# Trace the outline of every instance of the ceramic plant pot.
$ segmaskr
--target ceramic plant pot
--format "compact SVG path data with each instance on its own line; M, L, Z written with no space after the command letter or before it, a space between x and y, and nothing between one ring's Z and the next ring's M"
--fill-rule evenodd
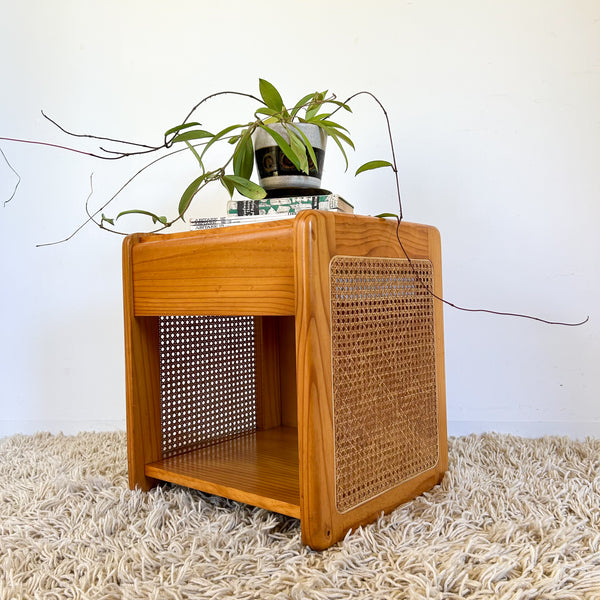
M254 137L255 156L259 179L259 183L266 191L282 191L288 189L315 190L320 188L327 136L323 130L316 125L303 123L294 124L305 134L312 146L317 160L316 166L309 156L309 174L299 171L278 146L270 135L262 129L257 130ZM283 125L277 123L268 126L278 133L289 143L289 137Z

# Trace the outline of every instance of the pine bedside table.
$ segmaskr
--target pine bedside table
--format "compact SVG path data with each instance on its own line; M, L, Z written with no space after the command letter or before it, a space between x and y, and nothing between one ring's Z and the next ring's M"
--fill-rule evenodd
M308 210L291 219L167 235L137 234L125 238L123 259L125 328L128 462L130 486L146 490L163 480L299 518L303 542L317 551L329 547L353 529L440 483L447 466L442 306L426 289L441 295L440 237L435 227L402 222L398 232L410 261L405 256L396 237L397 223L372 217Z

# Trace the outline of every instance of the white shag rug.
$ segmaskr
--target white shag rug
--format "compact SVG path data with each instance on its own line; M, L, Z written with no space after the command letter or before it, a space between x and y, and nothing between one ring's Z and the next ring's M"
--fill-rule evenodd
M83 433L76 436L14 436L0 440L0 596L1 600L42 599L280 599L376 599L544 599L559 600L600 599L600 440L573 441L556 437L529 439L493 434L450 439L450 470L441 485L367 527L354 531L342 542L320 554L301 545L299 521L184 488L166 485L146 493L127 489L125 434L120 433Z

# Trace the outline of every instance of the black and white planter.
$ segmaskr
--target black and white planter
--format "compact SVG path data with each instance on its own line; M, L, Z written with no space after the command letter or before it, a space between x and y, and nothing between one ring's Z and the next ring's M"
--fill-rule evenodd
M257 129L254 135L254 142L255 156L259 179L259 184L271 195L290 190L306 191L307 194L314 193L320 189L327 137L324 131L316 125L305 123L295 123L296 127L300 128L313 147L317 161L316 166L309 156L309 174L299 171L283 152L268 133L261 129ZM285 128L282 124L276 123L268 126L278 133L289 143L289 137Z

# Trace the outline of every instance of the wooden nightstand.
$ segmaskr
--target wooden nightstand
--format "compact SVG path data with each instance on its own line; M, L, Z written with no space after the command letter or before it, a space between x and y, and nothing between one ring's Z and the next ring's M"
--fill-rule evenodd
M161 480L183 485L300 518L303 543L323 550L342 538L349 529L364 524L439 483L447 467L442 308L424 286L441 295L440 234L432 227L402 222L398 232L411 261L406 260L396 237L396 223L377 218L309 210L292 219L170 235L138 234L127 237L123 245L129 485L147 490Z

